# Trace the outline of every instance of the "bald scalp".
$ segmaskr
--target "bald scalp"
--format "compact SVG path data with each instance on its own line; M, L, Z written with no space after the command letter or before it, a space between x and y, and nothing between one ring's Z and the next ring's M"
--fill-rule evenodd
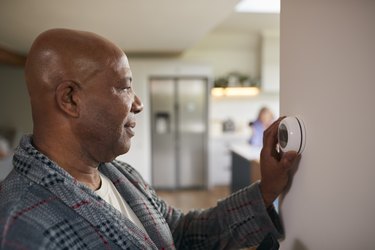
M123 53L118 47L106 39L93 33L88 32L64 29L53 29L41 33L35 40L29 52L25 67L25 76L30 97L38 96L38 99L50 90L54 90L59 83L69 80L83 84L90 78L102 69L109 65L118 56Z
M25 77L30 98L33 122L34 126L33 131L35 141L47 140L55 134L69 134L70 119L79 117L80 107L80 90L87 87L91 84L97 84L96 77L103 72L107 72L115 67L120 58L127 60L123 51L107 39L93 33L88 32L64 29L51 29L42 33L37 37L32 45L28 55L25 67Z

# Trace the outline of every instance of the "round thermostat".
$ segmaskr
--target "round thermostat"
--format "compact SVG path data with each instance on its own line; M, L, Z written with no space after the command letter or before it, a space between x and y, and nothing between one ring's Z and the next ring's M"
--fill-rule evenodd
M303 121L299 118L294 116L290 116L283 119L280 123L278 129L278 139L279 147L282 152L294 151L301 155L305 147L306 136L305 127Z

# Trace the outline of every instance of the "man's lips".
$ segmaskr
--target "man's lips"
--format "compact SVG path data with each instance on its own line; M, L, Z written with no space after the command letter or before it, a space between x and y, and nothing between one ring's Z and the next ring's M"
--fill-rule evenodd
M130 121L132 122L127 122L124 127L125 127L126 130L128 134L131 134L129 135L134 136L135 133L133 129L135 128L136 124L136 122L134 121Z
M136 122L134 121L129 121L131 122L127 122L125 125L125 127L135 128L134 127L136 126Z

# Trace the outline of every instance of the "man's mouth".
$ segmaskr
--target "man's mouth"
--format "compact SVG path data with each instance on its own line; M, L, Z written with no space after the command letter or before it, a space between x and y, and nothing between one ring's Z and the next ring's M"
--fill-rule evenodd
M130 136L134 136L135 133L133 129L135 128L136 124L136 122L132 121L131 122L127 122L124 127L125 127L126 131Z

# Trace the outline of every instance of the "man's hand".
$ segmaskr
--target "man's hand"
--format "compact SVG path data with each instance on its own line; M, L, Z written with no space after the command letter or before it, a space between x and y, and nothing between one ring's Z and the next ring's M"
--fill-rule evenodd
M263 147L261 153L260 159L261 173L261 179L260 188L266 207L269 207L273 202L282 192L286 187L289 181L290 171L294 163L298 156L296 152L289 152L282 154L277 152L276 147L278 141L277 136L278 126L280 122L284 117L281 117L275 122L264 132L263 143Z

